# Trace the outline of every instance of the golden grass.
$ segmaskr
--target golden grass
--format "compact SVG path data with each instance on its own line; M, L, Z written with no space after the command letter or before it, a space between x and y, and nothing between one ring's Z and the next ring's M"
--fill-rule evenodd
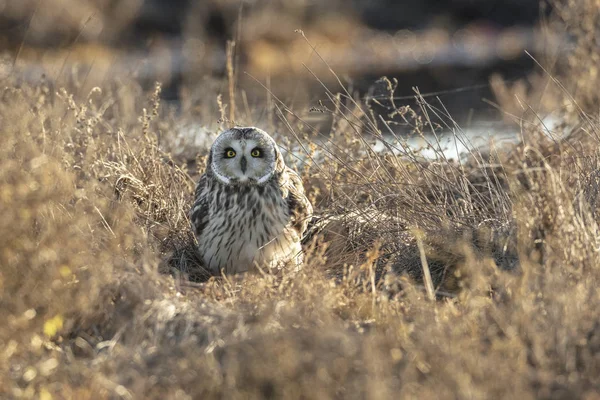
M14 76L4 81L0 93L0 211L0 318L0 398L153 398L523 398L596 398L600 389L600 259L598 248L598 116L573 106L579 123L568 138L555 142L538 128L526 128L528 141L489 155L473 150L468 160L421 160L417 154L388 139L388 151L373 153L366 144L398 122L423 135L437 124L454 123L437 106L425 104L416 111L381 101L390 111L382 116L342 95L331 94L333 126L321 145L306 145L308 164L301 172L318 214L306 244L306 267L294 276L253 275L210 279L198 263L186 215L198 171L186 171L187 160L175 159L166 152L168 137L175 132L177 119L159 101L160 86L145 94L134 82L103 87L81 97L78 87L56 88L52 81L24 84ZM311 132L311 127L293 116L278 131ZM430 269L435 300L431 299L422 280L424 260Z

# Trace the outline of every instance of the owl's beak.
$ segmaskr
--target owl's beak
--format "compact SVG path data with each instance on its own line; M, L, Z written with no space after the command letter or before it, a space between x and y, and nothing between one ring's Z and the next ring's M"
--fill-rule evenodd
M242 156L240 161L240 165L242 173L246 174L247 165L247 161L245 156Z

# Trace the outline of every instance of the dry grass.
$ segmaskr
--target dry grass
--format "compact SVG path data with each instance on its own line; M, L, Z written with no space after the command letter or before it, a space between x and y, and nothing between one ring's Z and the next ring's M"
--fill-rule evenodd
M373 153L367 145L401 123L417 135L433 134L438 124L455 128L459 141L465 138L439 105L422 102L419 111L380 101L386 112L378 113L346 96L329 92L333 125L327 135L311 135L303 178L318 212L307 245L306 267L298 275L278 277L255 275L210 279L198 263L186 215L198 171L186 171L187 159L174 159L165 151L179 119L159 103L160 86L146 94L134 83L108 85L83 97L77 85L63 90L46 81L31 86L11 76L0 90L0 127L4 143L0 148L0 317L0 398L179 398L597 398L600 388L600 258L598 250L598 115L572 107L577 126L566 140L551 140L540 127L527 129L528 142L489 155L473 149L468 160L446 160L434 139L428 139L439 157L429 162L387 135L387 151ZM296 114L275 128L280 131L311 133L311 127ZM430 270L437 301L429 300L422 279L424 258ZM588 79L572 70L565 83ZM597 103L598 95L587 90L583 101ZM284 110L275 100L274 112Z

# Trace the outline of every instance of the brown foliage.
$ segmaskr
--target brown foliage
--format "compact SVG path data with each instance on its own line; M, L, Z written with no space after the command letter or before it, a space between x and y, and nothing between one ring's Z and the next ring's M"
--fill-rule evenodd
M438 123L459 129L438 107L424 103L415 111L386 102L389 112L382 116L344 95L332 96L332 135L306 137L303 177L318 212L308 241L305 269L293 276L250 275L209 279L198 263L186 216L194 185L185 168L189 160L172 158L166 150L177 121L158 101L159 87L144 95L135 83L102 87L82 97L77 88L58 89L50 81L32 85L10 78L0 90L0 125L4 143L0 148L0 317L0 397L7 398L392 398L537 398L592 397L600 388L600 279L598 249L597 115L574 112L582 121L565 140L551 140L538 129L527 133L530 141L488 155L473 148L467 160L448 160L433 137ZM385 133L396 123L425 138L437 157L429 161ZM437 301L428 300L422 283L423 253L433 278ZM290 131L307 132L311 127L298 118L285 125ZM370 146L375 138L385 142L383 152L373 152Z

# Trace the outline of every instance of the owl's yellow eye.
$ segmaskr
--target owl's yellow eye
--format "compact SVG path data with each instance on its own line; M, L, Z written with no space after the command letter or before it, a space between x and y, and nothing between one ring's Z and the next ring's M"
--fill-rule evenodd
M236 153L233 149L229 148L225 150L225 158L231 158L235 157Z
M262 157L262 151L260 149L256 148L251 151L251 156L254 157Z

